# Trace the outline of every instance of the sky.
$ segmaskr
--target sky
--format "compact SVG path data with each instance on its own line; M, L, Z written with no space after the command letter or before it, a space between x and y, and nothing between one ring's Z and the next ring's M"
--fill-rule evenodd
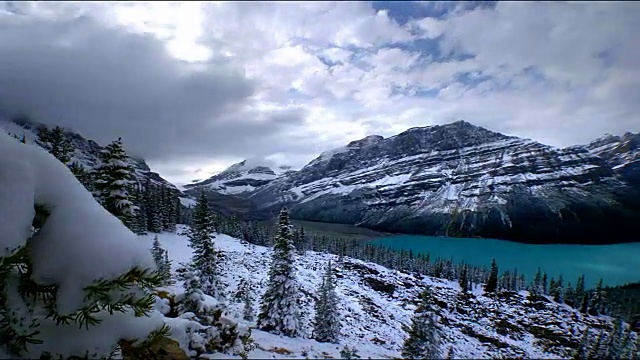
M39 122L69 127L104 145L121 136L129 153L146 158L152 169L177 185L208 177L245 158L263 158L274 164L288 164L298 169L324 151L373 134L389 137L412 127L442 124L462 119L494 131L527 138L558 147L586 143L606 133L640 132L640 3L634 2L279 2L0 2L0 111L10 114L25 113Z

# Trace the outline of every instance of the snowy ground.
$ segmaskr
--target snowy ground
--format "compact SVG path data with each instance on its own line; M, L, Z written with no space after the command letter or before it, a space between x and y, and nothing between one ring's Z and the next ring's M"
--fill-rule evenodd
M603 317L584 317L573 309L551 302L533 305L524 299L525 292L501 299L494 299L483 296L480 288L467 297L462 296L456 283L426 277L422 278L392 270L374 264L348 258L339 264L337 256L307 251L306 256L298 256L298 279L301 286L304 321L307 326L307 337L311 335L315 291L320 283L324 265L330 260L336 264L337 291L341 301L342 337L340 344L320 343L307 338L294 339L274 335L254 329L252 333L258 348L249 354L249 358L340 358L339 352L345 344L355 347L362 358L398 358L406 335L402 325L410 325L417 295L426 284L433 285L438 304L443 310L440 322L444 329L442 339L443 356L452 346L457 358L494 358L498 357L563 358L570 357L573 350L578 344L586 323L595 328L610 328L610 319ZM256 324L241 321L243 303L235 296L241 279L251 281L257 314L259 299L264 293L269 262L270 249L245 243L226 235L220 234L215 237L215 245L225 254L225 275L228 315L251 327ZM159 235L160 242L168 252L174 270L183 262L187 262L192 254L184 235L164 233ZM238 358L223 354L212 354L211 358ZM154 234L142 236L151 244ZM178 283L175 290L180 291Z

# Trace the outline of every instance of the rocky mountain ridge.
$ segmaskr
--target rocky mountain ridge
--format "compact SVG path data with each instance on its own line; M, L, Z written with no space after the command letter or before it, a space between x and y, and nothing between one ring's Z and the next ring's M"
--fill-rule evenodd
M295 172L290 166L283 165L275 166L259 159L250 159L234 164L222 172L202 181L195 182L184 186L187 194L195 194L202 190L215 192L225 195L234 195L251 192L262 186L266 185L280 176L285 176Z
M500 134L460 120L451 124L414 128L392 137L371 136L351 143L344 147L323 153L298 172L279 178L251 193L248 197L257 208L270 216L283 206L289 206L294 219L352 224L384 231L436 235L497 238L536 243L605 243L639 241L639 235L628 225L640 219L640 196L638 188L637 134L603 138L586 145L559 149L530 140Z
M71 129L64 129L65 136L73 145L75 150L71 158L71 162L76 162L86 168L93 168L99 160L99 154L103 147L93 140L88 139ZM27 142L35 143L38 138L38 130L42 128L53 128L53 126L48 126L29 119L17 117L16 118L0 117L0 128L10 134L20 137L24 136ZM163 178L157 173L152 171L144 159L130 155L130 163L135 171L136 178L139 183L144 185L148 181L156 185L161 185L179 191L176 186Z

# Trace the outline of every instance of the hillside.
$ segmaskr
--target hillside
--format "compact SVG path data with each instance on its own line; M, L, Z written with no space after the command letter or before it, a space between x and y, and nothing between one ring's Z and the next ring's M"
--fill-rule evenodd
M105 144L101 145L94 141L85 137L71 129L64 129L64 135L72 144L75 149L71 157L71 162L75 162L84 167L89 169L94 167L98 161L98 155ZM23 135L28 143L35 144L38 137L38 130L44 128L52 130L53 126L49 126L24 118L13 118L3 117L0 113L0 128L11 135L21 138ZM130 165L133 167L138 183L145 184L148 180L151 184L160 185L179 191L177 187L163 178L158 173L151 171L144 159L133 156L130 156Z
M321 280L322 270L329 259L337 264L336 273L342 323L342 339L339 345L322 343L309 339L295 339L277 336L254 329L252 333L258 348L249 354L249 358L340 358L339 351L344 345L355 346L362 358L397 358L406 335L402 326L410 324L418 293L428 284L433 287L441 317L444 350L453 347L456 358L569 358L575 353L586 325L597 330L613 328L609 317L584 316L574 309L548 300L533 302L526 300L527 292L503 293L496 298L484 297L479 286L471 294L463 295L457 284L435 278L423 277L391 270L378 265L349 258L340 263L337 256L314 252L308 252L297 260L298 281L301 287L304 321L310 334L315 292ZM242 303L235 295L241 280L250 280L257 310L265 287L271 249L246 243L226 235L218 234L214 240L216 248L222 251L224 264L222 268L234 270L222 275L227 291L228 315L239 320L242 314ZM168 252L174 271L181 262L188 262L191 253L186 236L169 233L159 234L159 241ZM180 293L182 287L178 284L171 288L172 292ZM214 354L212 358L232 357L224 354ZM151 243L153 234L141 237ZM239 321L250 328L254 323ZM592 330L593 342L598 334Z

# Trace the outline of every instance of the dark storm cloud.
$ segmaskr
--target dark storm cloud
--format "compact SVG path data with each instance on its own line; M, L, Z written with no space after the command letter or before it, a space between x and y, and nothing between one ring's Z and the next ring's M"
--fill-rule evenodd
M192 64L175 59L166 51L163 43L150 35L130 32L121 27L107 27L88 17L78 17L66 20L31 19L27 16L4 15L0 22L0 110L11 113L25 113L41 122L69 127L103 144L121 136L130 151L151 160L199 155L246 156L256 152L280 150L286 144L272 140L281 132L300 123L304 113L297 109L282 111L252 111L250 98L257 86L221 59L215 59L203 64Z

